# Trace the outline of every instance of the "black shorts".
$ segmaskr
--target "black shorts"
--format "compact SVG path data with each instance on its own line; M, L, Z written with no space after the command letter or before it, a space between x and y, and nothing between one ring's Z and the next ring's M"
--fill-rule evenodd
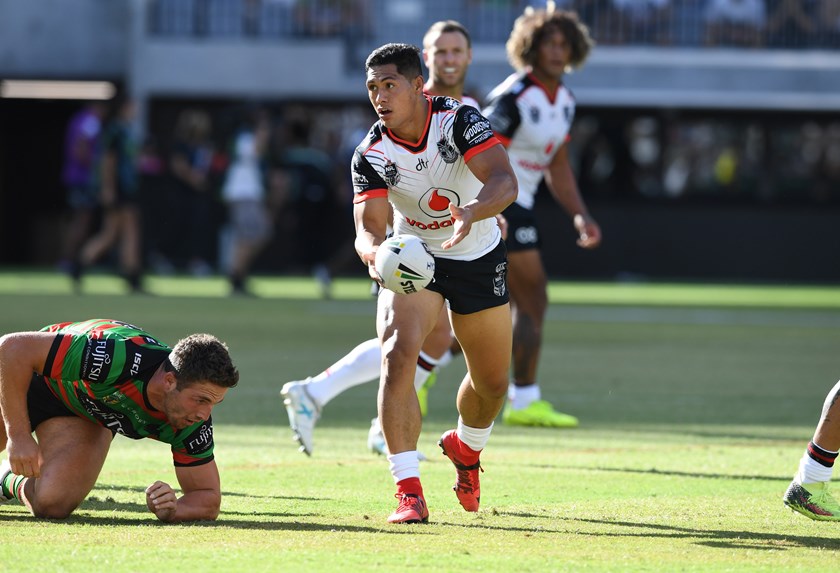
M472 261L463 261L436 257L435 262L436 266L434 280L427 288L442 295L448 302L450 310L458 314L469 314L509 303L509 294L506 287L507 260L505 243L501 240L493 250L481 257Z
M52 393L43 376L37 374L33 374L27 395L27 407L32 431L34 431L40 423L48 419L61 416L76 416L76 414L72 411Z
M502 212L508 223L508 233L506 241L507 248L510 252L534 249L540 249L541 244L536 217L533 211L525 208L515 203L513 203Z

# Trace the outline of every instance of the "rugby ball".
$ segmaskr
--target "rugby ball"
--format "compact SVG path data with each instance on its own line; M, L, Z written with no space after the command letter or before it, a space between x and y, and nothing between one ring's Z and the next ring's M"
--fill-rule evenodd
M410 294L426 288L433 279L435 270L435 260L428 247L421 239L413 235L404 234L393 236L385 240L378 248L375 260L375 268L381 278L384 287L398 294Z

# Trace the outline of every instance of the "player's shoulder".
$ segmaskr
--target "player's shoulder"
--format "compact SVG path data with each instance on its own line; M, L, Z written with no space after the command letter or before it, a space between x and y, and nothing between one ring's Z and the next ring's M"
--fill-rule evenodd
M487 97L488 102L504 98L516 98L534 84L533 80L525 72L518 72L512 74L491 90Z
M461 106L463 102L448 96L430 96L432 107L432 113L450 112L455 110Z
M357 153L364 155L368 151L378 143L382 141L385 129L381 121L377 121L368 131L356 149Z
M573 91L566 85L561 83L558 89L558 97L568 102L574 103L576 102L576 98Z

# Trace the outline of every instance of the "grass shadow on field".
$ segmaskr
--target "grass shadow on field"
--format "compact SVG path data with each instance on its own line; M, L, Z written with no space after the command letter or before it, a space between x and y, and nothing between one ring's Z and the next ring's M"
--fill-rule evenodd
M786 549L799 547L840 550L840 539L822 537L790 535L749 531L695 529L669 525L583 518L560 518L572 522L631 528L644 531L633 532L587 533L589 535L602 536L680 538L698 538L697 544L716 548L727 549L749 548L758 549ZM755 545L751 542L762 542L762 545Z
M502 517L507 516L515 518L551 520L555 523L561 521L569 524L570 528L546 527L541 525L534 527L504 526L482 523L465 526L508 532L520 532L532 535L543 534L579 535L588 537L621 538L656 538L678 540L694 540L695 544L722 549L791 549L795 548L840 549L840 539L828 537L802 536L738 530L710 530L644 522L634 522L604 519L579 518L520 512L494 511L492 515ZM609 527L612 531L583 529L580 524ZM465 527L464 523L438 523L455 527Z
M110 514L107 516L74 514L63 520L34 519L29 513L0 514L0 523L16 522L32 524L38 522L72 526L108 526L147 527L151 525L167 527L218 528L260 531L301 531L333 533L337 531L348 533L385 533L403 535L435 534L437 532L420 530L409 527L401 527L393 528L383 525L360 526L336 523L318 523L310 520L320 517L312 514L295 514L255 513L255 517L283 517L287 521L270 520L224 519L231 512L224 512L222 518L216 521L201 521L177 524L158 523L147 511L145 507L135 506L134 512L147 512L141 517L135 517ZM299 521L304 519L309 521Z
M672 476L693 478L700 479L713 479L757 481L784 482L790 482L791 476L781 477L775 476L722 474L716 473L688 472L672 470L662 470L655 468L646 469L630 468L593 467L575 466L546 466L531 466L543 469L551 469L576 470L589 472L593 471L636 474L660 476Z

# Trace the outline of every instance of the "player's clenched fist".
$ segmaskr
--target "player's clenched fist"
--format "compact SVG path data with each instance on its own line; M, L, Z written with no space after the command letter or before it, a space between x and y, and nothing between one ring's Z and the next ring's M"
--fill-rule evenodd
M161 521L168 521L174 516L177 506L177 497L173 489L166 483L161 481L157 481L146 488L146 500L147 506L151 512L155 514Z

